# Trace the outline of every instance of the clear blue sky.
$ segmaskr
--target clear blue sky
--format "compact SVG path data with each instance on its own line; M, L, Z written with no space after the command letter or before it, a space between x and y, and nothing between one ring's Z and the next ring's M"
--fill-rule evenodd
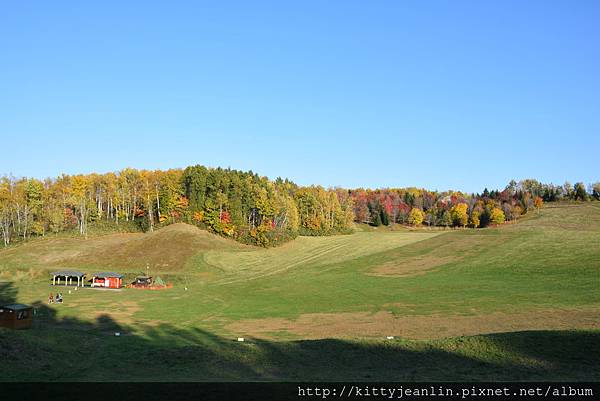
M106 172L128 167L155 169L201 164L254 171L270 177L285 176L301 184L354 187L420 186L435 189L453 188L468 191L503 187L511 179L532 178L561 184L566 180L599 181L600 111L600 1L340 1L304 0L263 2L95 1L7 1L0 8L0 172L41 178L66 173Z

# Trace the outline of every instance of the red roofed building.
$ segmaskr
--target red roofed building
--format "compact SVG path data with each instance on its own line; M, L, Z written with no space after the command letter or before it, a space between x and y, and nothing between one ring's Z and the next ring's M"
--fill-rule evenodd
M122 280L124 276L118 273L112 272L101 272L92 274L92 280L91 287L100 287L105 288L118 289L122 287Z

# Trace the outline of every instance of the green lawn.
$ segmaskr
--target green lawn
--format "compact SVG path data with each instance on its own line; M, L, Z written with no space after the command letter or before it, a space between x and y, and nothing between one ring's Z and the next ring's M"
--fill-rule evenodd
M277 380L524 380L600 380L600 207L598 203L551 205L515 224L477 230L367 230L336 237L302 237L278 248L266 249L243 246L180 224L151 233L113 234L84 239L62 237L41 239L0 251L0 280L10 284L0 291L1 298L39 305L34 330L16 332L0 329L0 351L8 356L0 371L4 380L24 378L45 380L54 378L45 365L60 360L70 367L67 380ZM49 308L43 305L51 289L46 273L61 266L86 270L117 270L132 276L144 270L148 262L152 273L175 283L174 288L162 291L63 290L66 304ZM239 335L251 340L242 344L234 341ZM39 360L28 353L34 350L45 356ZM153 362L169 366L168 374ZM86 352L91 348L103 350L97 353Z

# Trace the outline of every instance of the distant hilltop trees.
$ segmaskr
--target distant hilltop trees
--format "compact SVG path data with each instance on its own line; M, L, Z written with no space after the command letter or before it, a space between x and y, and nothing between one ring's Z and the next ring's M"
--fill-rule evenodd
M519 182L511 181L503 191L485 189L481 194L467 194L452 191L440 192L414 188L403 189L349 190L349 196L353 199L354 221L376 225L386 225L393 223L416 225L455 227L471 227L476 228L515 220L526 213L540 208L544 202L553 202L563 200L586 201L592 199L600 200L600 183L590 184L588 192L583 182L572 185L568 182L561 186L540 183L536 180L528 179Z
M600 183L591 184L588 189L581 183L558 186L540 183L536 180L512 181L503 191L485 189L481 194L467 194L452 191L440 192L414 188L392 189L325 189L319 186L301 187L290 181L279 178L273 181L252 172L198 166L182 169L149 171L128 168L115 173L79 175L66 175L42 181L36 179L5 176L0 178L0 228L4 245L32 237L71 231L87 237L89 224L152 231L157 227L177 222L186 222L245 243L270 247L301 235L329 235L351 232L354 222L377 226L395 224L477 228L518 219L521 215L540 208L544 202L600 199Z

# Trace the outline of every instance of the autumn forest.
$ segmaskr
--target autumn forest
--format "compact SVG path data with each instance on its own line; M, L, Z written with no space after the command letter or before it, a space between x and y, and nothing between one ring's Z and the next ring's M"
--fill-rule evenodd
M99 226L128 231L152 231L158 227L177 222L186 222L247 244L273 246L301 235L331 235L351 232L355 222L376 226L398 224L414 226L478 228L517 220L520 216L540 208L544 202L600 199L600 184L569 183L559 186L541 183L535 180L512 181L502 190L485 190L479 194L469 194L453 191L440 192L414 188L361 189L325 188L318 186L300 186L286 179L270 180L255 173L196 165L183 169L147 171L128 168L115 173L79 175L64 175L53 179L15 178L7 175L0 178L0 226L4 246L36 236L73 232L87 237L89 226Z

